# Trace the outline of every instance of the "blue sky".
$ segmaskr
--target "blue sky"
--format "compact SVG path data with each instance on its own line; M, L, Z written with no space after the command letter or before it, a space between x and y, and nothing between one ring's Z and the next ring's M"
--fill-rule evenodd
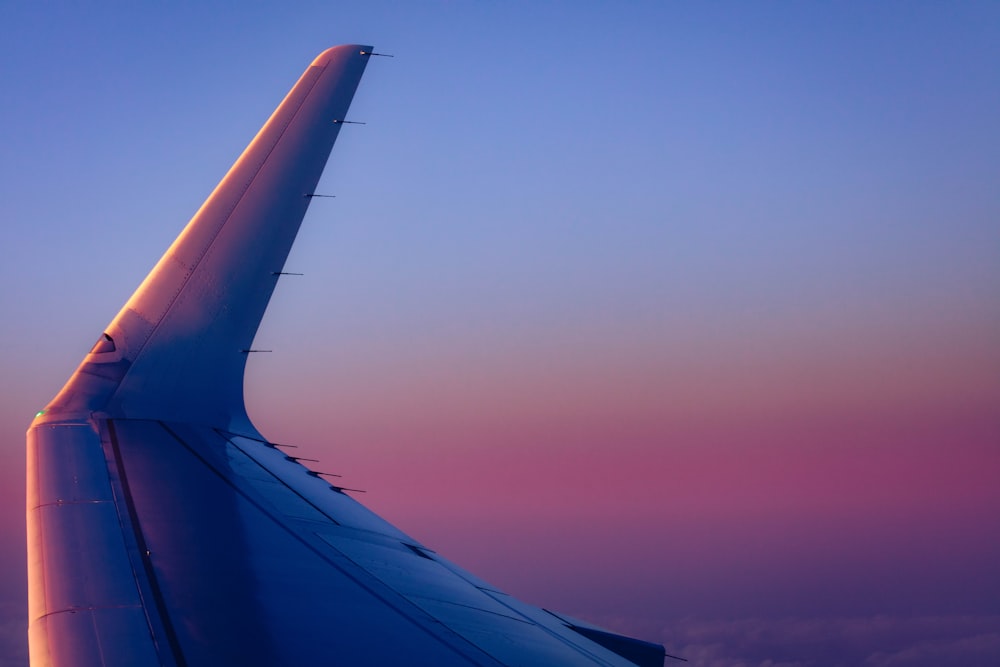
M1 180L5 246L0 303L0 423L4 429L0 654L23 665L23 432L314 56L329 45L357 41L396 56L371 61L350 114L367 125L344 127L320 189L338 197L314 202L287 268L308 275L281 283L257 340L277 352L249 369L251 413L264 433L300 444L351 473L373 507L452 559L529 600L667 643L699 664L932 664L944 654L986 664L1000 656L995 478L1000 471L1000 130L1000 13L995 3L313 3L211 3L175 5L144 3L8 3L0 10ZM566 565L583 548L593 560Z

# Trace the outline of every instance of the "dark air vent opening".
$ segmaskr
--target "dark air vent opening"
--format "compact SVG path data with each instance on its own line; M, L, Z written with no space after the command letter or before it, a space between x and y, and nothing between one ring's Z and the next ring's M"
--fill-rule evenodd
M114 341L107 333L103 333L91 349L90 354L101 354L115 351L116 347Z

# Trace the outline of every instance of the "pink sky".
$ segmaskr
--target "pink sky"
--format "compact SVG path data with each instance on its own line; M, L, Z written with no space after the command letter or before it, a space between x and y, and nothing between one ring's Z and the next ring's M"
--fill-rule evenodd
M281 281L257 339L262 348L247 374L250 412L261 431L364 490L357 498L456 563L527 600L665 643L697 665L996 665L1000 660L1000 243L998 224L1000 22L990 4L697 5L581 3L399 5L313 3L296 13L257 2L236 12L222 5L39 8L12 3L0 10L3 104L0 132L5 248L0 336L0 529L0 665L24 665L24 428L54 393L315 53L334 43L368 41L398 57L371 63L350 113L368 123L342 135L320 188L338 197L314 203L287 268L307 275Z

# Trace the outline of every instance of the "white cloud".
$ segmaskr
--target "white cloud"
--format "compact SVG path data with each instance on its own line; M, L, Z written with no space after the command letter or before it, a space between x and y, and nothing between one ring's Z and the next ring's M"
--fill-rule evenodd
M957 616L796 618L682 619L665 627L661 639L666 645L668 652L688 659L691 667L855 667L927 667L951 664L971 667L1000 665L1000 616Z

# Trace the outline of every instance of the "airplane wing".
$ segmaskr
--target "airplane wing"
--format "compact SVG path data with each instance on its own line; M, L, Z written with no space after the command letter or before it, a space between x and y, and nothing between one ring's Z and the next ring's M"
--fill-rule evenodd
M34 420L28 432L27 499L30 655L32 666L189 665L663 665L664 647L628 638L521 602L463 570L383 520L260 434L246 416L242 377L252 341L369 58L371 46L347 45L329 49L316 58L174 243L110 324L59 394Z

